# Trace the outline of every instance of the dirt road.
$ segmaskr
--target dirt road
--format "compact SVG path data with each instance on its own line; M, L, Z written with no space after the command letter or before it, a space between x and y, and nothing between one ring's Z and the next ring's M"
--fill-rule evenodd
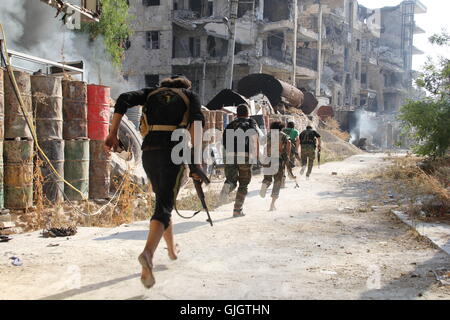
M271 198L261 199L258 194L262 178L254 177L246 207L246 217L231 219L231 205L226 205L212 214L216 224L212 229L205 221L205 215L200 215L193 220L186 221L175 217L176 239L182 251L177 262L170 261L162 243L155 257L156 287L146 291L140 284L137 257L142 250L147 233L148 222L140 222L112 229L80 228L77 235L68 239L44 239L37 233L15 236L13 241L0 244L0 299L450 299L450 288L439 287L430 271L443 267L450 268L450 257L420 240L384 210L361 212L357 209L367 206L371 193L369 184L360 180L356 174L384 165L383 155L360 155L341 162L324 164L320 170L315 167L311 181L300 181L301 189L295 189L292 181L282 190L277 212L267 212ZM23 266L12 266L10 256L18 256L23 262ZM330 175L334 170L338 176Z

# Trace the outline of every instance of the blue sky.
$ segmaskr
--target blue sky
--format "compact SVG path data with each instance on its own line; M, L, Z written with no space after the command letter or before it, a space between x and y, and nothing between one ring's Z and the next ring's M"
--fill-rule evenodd
M439 33L444 28L450 33L450 0L420 0L428 8L428 12L424 14L420 14L416 15L416 24L426 31L426 34L420 34L415 36L414 44L419 49L426 53L423 55L415 55L413 60L414 70L420 70L422 65L426 62L428 56L436 57L440 55L450 58L450 48L438 48L432 45L428 42L428 38L435 33ZM399 4L402 0L358 0L359 3L369 8L377 8L385 6L394 6Z

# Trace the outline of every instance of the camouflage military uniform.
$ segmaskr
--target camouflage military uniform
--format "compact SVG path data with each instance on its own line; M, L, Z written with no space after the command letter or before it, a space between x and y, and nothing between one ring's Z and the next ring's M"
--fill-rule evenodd
M307 171L306 176L309 177L312 171L315 159L316 147L313 145L302 145L301 149L301 153L302 167L308 166L308 170Z
M279 134L279 144L281 147L281 154L277 157L271 157L270 153L271 147L271 133L268 134L267 152L272 161L278 162L279 167L277 172L273 175L264 175L263 185L261 190L261 196L265 196L266 190L269 188L273 181L274 185L272 191L272 199L278 199L281 187L282 187L285 168L287 162L288 156L286 152L287 144L290 142L288 137L285 133L281 132Z
M315 130L307 129L300 134L301 150L302 169L300 175L304 172L306 165L308 166L308 171L307 169L306 177L310 177L314 163L315 158L316 144L316 139L321 137Z
M237 191L234 209L236 211L242 210L244 202L248 192L248 185L250 184L252 176L252 164L230 164L225 166L225 172L226 180L222 190L223 196L227 195L236 189L239 182L239 187Z
M257 126L255 120L248 118L238 118L229 124L224 131L223 138L223 144L225 148L224 158L226 180L222 189L220 197L220 201L223 202L232 191L236 189L239 182L239 185L236 196L234 208L234 213L242 212L243 205L248 192L248 185L250 184L252 176L252 164L250 164L249 144L245 146L245 155L240 152L239 157L236 142L233 150L226 150L227 145L226 140L226 130L234 130L241 129L245 132L250 129L254 130L254 135L258 134L256 130ZM227 161L233 159L234 157L234 161Z

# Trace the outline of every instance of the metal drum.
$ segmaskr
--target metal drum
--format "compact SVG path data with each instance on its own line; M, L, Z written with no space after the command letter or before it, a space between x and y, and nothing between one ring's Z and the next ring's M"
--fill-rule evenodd
M88 138L87 121L87 83L80 81L74 81L62 80L63 104L63 118L64 122L63 131L63 136L64 140L68 140L84 138Z
M37 136L40 141L45 140L63 140L63 125L62 102L62 91L61 78L38 75L36 76L31 76L31 85L33 101L33 109L35 116Z
M4 119L5 115L4 114L5 110L4 105L4 79L3 81L4 73L4 69L2 68L0 68L0 141L3 141L4 139ZM3 154L2 152L1 156Z
M95 85L88 85L88 135L90 140L94 140L103 141L107 138L109 131L109 121L110 113L109 109L110 99L110 88L105 86Z
M71 140L69 141L65 141L64 154L64 175L66 180L75 187L82 192L86 199L89 191L89 140ZM81 195L65 183L64 192L69 200L82 200Z
M90 140L90 156L89 179L89 197L92 199L104 199L109 198L110 185L111 163L111 157L104 150L104 142L102 141Z
M15 93L14 88L9 78L7 71L4 71L4 90L5 97L4 102L5 108L5 132L4 137L7 139L13 139L18 137L23 138L32 138L31 132L21 110L19 102ZM32 109L31 86L30 76L28 73L19 71L14 71L14 75L24 104L24 110L29 115L28 117L32 122Z
M47 199L52 202L56 203L64 201L63 190L64 192L64 183L62 179L56 175L47 162L44 162L41 171L44 177L43 188L43 192ZM64 146L65 144L63 140L51 140L49 141L41 141L40 145L44 152L45 152L51 163L61 177L64 177Z
M4 176L5 208L10 209L25 209L31 207L33 203L33 141L21 140L8 140L4 142Z

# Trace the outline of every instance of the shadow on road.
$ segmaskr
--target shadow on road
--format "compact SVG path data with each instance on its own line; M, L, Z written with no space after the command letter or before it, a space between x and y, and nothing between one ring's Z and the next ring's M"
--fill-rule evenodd
M94 284L87 285L82 287L78 289L74 289L63 292L54 295L48 296L38 300L60 300L68 298L77 295L82 294L100 289L106 287L114 285L121 282L133 279L140 277L140 273L136 273L131 275L110 280Z
M415 266L414 270L382 286L381 288L369 290L363 293L360 298L365 300L382 299L399 299L403 300L420 299L430 287L438 283L433 271L442 268L450 269L450 260L447 254L441 251L433 257L433 258ZM414 282L414 286L410 285ZM447 244L450 244L450 240ZM444 299L448 299L448 295L447 297Z
M106 241L115 239L122 240L146 240L149 232L146 228L145 230L136 230L116 233L107 236L94 239L94 240L99 241ZM209 222L206 222L205 218L205 222L193 221L189 221L177 223L174 224L174 235L187 233L197 228L205 226L209 226ZM214 212L211 212L213 223L218 223L232 219L232 217L224 218L217 220L213 217L215 216Z

